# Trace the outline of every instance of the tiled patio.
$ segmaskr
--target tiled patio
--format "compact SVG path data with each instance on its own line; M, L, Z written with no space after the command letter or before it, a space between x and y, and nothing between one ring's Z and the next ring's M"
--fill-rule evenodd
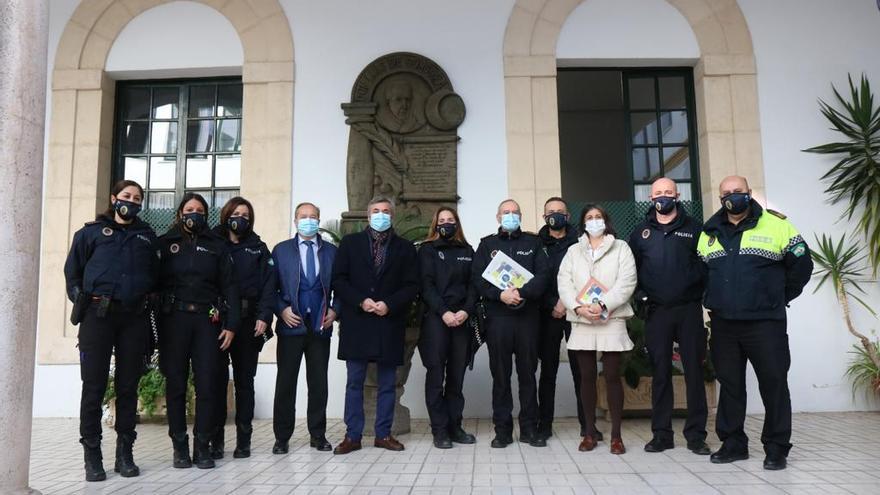
M46 494L96 493L133 494L199 493L222 494L350 494L490 494L689 493L760 494L783 493L839 493L880 494L880 413L836 413L832 414L796 414L794 421L794 444L786 472L766 472L762 468L763 453L758 442L761 417L749 417L747 425L752 442L752 459L734 464L714 465L685 449L679 436L679 448L659 454L647 454L641 449L651 434L648 420L624 420L624 440L630 451L621 457L608 454L608 443L601 443L594 453L577 452L578 429L573 419L560 420L547 448L536 448L516 443L503 450L489 448L492 432L490 420L467 420L466 428L477 433L479 443L443 451L433 448L425 420L414 423L414 432L400 438L406 445L406 452L394 453L369 447L344 457L309 450L304 425L299 425L288 456L271 455L272 438L271 421L257 421L251 459L231 459L235 429L227 426L227 455L214 470L172 469L170 444L164 425L141 425L134 455L142 471L141 477L125 479L112 472L115 434L105 427L104 450L108 481L86 484L83 480L81 448L77 442L77 421L72 419L35 419L31 465L31 486ZM337 420L331 421L328 437L334 445L341 439L345 426ZM610 426L602 421L599 426L607 436ZM715 449L719 443L710 432L710 445Z

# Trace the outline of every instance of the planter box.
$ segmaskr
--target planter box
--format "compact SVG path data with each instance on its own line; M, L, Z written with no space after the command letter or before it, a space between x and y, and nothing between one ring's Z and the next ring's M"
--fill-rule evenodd
M142 403L138 399L137 418L138 423L167 423L167 413L165 397L160 395L155 401L155 407L153 415L146 414ZM235 416L235 410L234 389L233 380L229 380L227 387L227 421ZM116 415L115 397L109 401L107 410L104 417L104 422L109 426L114 427ZM195 404L194 400L186 406L188 411L195 411ZM188 413L188 419L194 419Z
M633 389L622 379L624 395L624 413L628 416L650 416L652 407L651 399L652 383L651 377L641 377L638 388ZM680 375L672 375L673 384L674 412L679 413L686 413L687 409L686 394L686 387L684 377ZM608 409L605 380L604 376L599 376L597 380L597 407L605 417L606 421L611 419ZM716 381L705 382L707 402L710 416L714 416L717 406Z

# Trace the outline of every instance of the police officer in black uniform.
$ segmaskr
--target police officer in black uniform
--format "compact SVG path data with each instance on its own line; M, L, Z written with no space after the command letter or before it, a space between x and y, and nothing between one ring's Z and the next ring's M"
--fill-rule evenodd
M508 199L499 204L496 218L500 224L498 232L482 239L475 255L472 271L472 281L486 304L487 322L487 343L493 380L493 419L496 435L491 444L492 448L503 448L512 443L513 421L512 417L513 401L511 387L511 374L515 355L519 389L520 411L519 415L520 441L536 447L546 447L546 439L537 434L538 412L535 375L538 359L539 337L539 309L551 268L549 260L538 235L521 231L521 210L516 200ZM534 278L518 289L512 287L502 290L483 278L482 274L494 256L501 251L533 274Z
M475 443L475 437L462 429L464 398L462 390L465 371L470 357L469 352L473 330L468 323L469 316L474 314L477 296L475 288L471 282L471 269L474 253L472 248L465 239L458 214L453 208L441 207L435 212L429 236L419 249L419 257L422 279L421 292L425 307L418 346L422 361L426 368L425 397L431 423L434 447L442 449L452 448L452 443L469 444Z
M107 384L111 357L115 353L116 422L117 440L115 471L126 477L139 476L139 467L134 463L132 450L136 435L135 431L138 382L144 368L144 360L152 351L149 311L147 304L148 294L154 291L158 272L157 239L153 229L137 217L144 197L143 188L135 181L124 180L116 183L111 190L110 208L76 232L64 268L68 296L74 303L73 324L79 323L78 342L80 358L82 386L80 420L80 441L84 449L86 481L102 481L107 478L102 464L101 441L101 407Z
M571 325L566 318L566 310L559 298L556 276L561 262L569 247L577 243L578 231L576 227L568 223L570 215L566 201L559 197L551 197L544 204L544 219L546 223L540 230L538 234L549 257L551 267L546 290L542 300L540 312L540 345L539 349L540 371L538 382L538 401L539 415L538 434L546 439L553 435L552 426L555 413L555 394L559 360L560 344L563 337L567 340L571 331ZM580 374L574 354L569 350L569 364L573 378L576 395L580 389ZM576 396L577 412L582 437L587 435L584 412L580 398ZM595 428L597 442L602 440L602 433Z
M708 414L702 365L706 356L707 333L704 325L701 301L704 289L705 268L697 253L697 243L702 227L700 223L686 213L680 203L676 183L669 178L659 178L651 186L652 209L648 211L645 220L635 228L628 241L635 259L638 272L636 299L645 309L645 331L647 348L653 369L652 388L652 423L653 439L644 446L646 452L661 452L674 446L671 418L673 410L672 359L673 341L678 343L687 391L687 417L683 433L689 449L700 456L712 453L706 443L706 423Z
M237 196L230 199L221 210L219 225L214 228L214 233L224 239L232 257L241 300L241 322L230 349L222 354L216 386L216 415L217 429L210 443L211 457L217 460L224 457L224 427L227 416L226 392L229 375L228 367L231 360L233 370L235 397L236 448L233 453L234 458L245 458L250 456L250 444L254 411L254 379L257 368L258 356L265 341L267 330L271 327L275 285L275 275L271 254L267 246L253 230L255 219L252 203L245 199Z
M216 429L215 410L216 381L223 352L229 349L240 321L240 297L235 279L232 259L226 246L226 241L209 230L207 220L208 204L200 194L186 193L178 206L175 224L160 238L161 258L160 285L162 293L162 320L159 333L160 367L166 378L166 400L170 435L173 445L173 466L179 468L189 468L194 462L198 468L211 468L215 465L209 450L209 442ZM196 399L193 458L190 460L186 420L186 388L191 362L193 371ZM222 319L220 309L226 306Z

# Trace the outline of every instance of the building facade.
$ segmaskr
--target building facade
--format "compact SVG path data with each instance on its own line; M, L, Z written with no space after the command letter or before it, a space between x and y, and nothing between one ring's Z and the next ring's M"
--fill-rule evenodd
M458 191L464 228L472 243L495 229L496 203L509 196L521 202L526 227L538 228L544 199L562 194L576 204L596 200L616 203L619 214L633 218L647 182L659 175L675 176L690 207L707 216L718 208L717 185L728 174L746 175L761 203L787 214L809 242L814 234L851 232L855 224L838 220L843 209L827 205L820 178L833 162L800 150L836 139L819 113L817 99L832 99L831 85L845 86L847 74L865 74L880 86L880 11L874 0L384 0L365 2L350 0L53 0L50 4L46 149L38 340L34 409L35 416L77 416L79 391L75 328L69 324L62 268L73 233L106 206L111 181L132 177L148 187L146 216L157 225L167 225L167 212L185 190L203 191L216 208L237 192L252 200L260 220L255 228L270 246L292 235L292 205L308 200L321 206L323 220L338 219L347 208L346 165L348 130L340 104L348 101L354 79L371 61L390 52L415 52L441 65L468 109L458 133ZM829 287L812 294L812 284L789 310L792 400L795 411L856 410L878 407L852 395L844 374L851 343ZM275 373L273 344L265 349L257 376L257 417L270 417ZM489 373L468 373L465 386L468 416L489 416ZM422 369L417 359L403 399L416 417L425 416ZM329 415L342 416L344 366L331 362ZM575 397L569 377L561 372L557 413L574 415ZM761 410L754 378L750 377L750 412ZM856 324L868 330L876 320L857 312ZM474 367L486 371L489 359L481 352ZM880 287L872 282L869 300L880 301Z

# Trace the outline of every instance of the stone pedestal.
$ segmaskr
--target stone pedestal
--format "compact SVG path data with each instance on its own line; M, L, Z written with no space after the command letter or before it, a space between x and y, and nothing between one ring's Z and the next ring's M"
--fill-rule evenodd
M0 284L4 289L4 309L0 313L0 361L3 367L0 379L0 443L4 452L0 457L0 494L37 493L28 489L38 291L46 81L48 6L45 0L4 0L0 5L0 100L0 210L7 212L8 228L0 238Z

